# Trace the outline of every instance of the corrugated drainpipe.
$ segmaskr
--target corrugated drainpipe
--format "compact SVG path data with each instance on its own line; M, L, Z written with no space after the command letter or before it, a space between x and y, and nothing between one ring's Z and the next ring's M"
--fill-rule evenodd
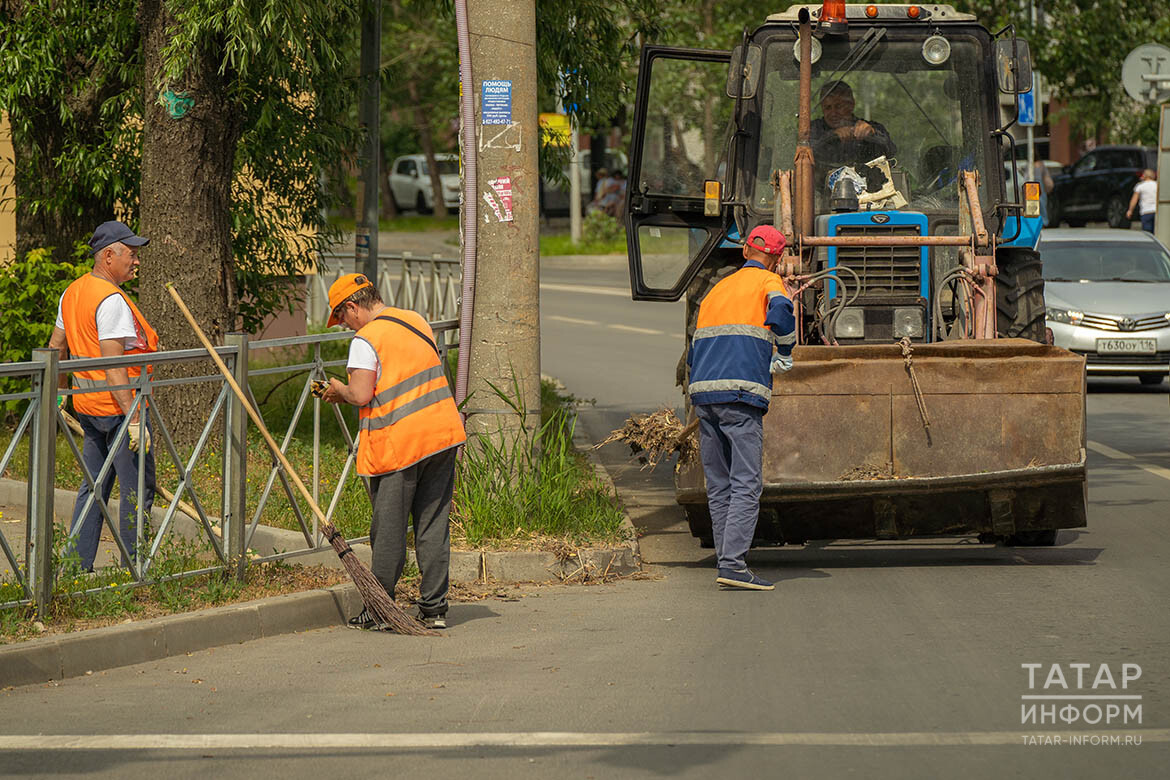
M455 400L457 404L462 404L467 395L475 288L477 244L477 148L475 128L474 103L475 86L472 77L469 28L466 0L456 0L455 6L461 90L460 113L461 136L460 143L463 159L463 198L461 220L461 243L463 260L462 275L462 292L460 310L459 350L457 363Z

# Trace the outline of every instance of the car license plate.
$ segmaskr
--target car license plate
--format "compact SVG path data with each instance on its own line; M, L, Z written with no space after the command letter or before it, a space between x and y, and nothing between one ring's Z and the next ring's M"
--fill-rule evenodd
M1097 352L1101 354L1154 354L1156 350L1156 339L1147 338L1145 339L1097 339Z

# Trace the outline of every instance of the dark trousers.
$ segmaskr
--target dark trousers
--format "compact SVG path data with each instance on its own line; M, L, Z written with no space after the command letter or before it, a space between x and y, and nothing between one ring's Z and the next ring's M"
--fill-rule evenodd
M128 451L128 435L113 458L113 467L102 482L98 484L100 500L105 504L110 497L115 477L118 481L120 492L119 535L131 555L135 554L137 496L139 475L138 454ZM95 480L109 454L118 429L124 419L122 415L106 416L94 416L78 413L77 417L84 431L83 466ZM77 553L83 570L93 570L102 526L101 512L95 501L82 522L75 542L66 547L66 555ZM144 478L145 491L143 508L144 516L148 516L152 507L155 490L155 459L152 451L146 453ZM78 518L91 492L88 481L82 480L73 514L73 526L77 525Z
M694 410L699 420L700 452L706 481L707 495L717 559L717 568L739 570L746 569L746 556L754 536L758 521L762 482L763 418L766 410L746 403L695 405Z
M371 478L373 513L370 531L370 543L372 550L372 572L392 597L406 561L406 537L409 519L413 517L416 555L421 575L419 606L424 615L446 614L448 603L450 543L449 516L454 484L457 446L430 456L407 468Z
M1143 231L1154 233L1155 227L1155 213L1153 212L1146 214L1141 214L1140 219Z

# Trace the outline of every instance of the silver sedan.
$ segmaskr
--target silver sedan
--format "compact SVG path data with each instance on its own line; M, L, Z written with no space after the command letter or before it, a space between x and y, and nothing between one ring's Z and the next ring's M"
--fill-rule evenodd
M1170 370L1170 252L1148 232L1080 229L1046 229L1041 234L1040 248L1045 284L1046 318L1056 345L1085 355L1089 375L1137 376L1143 384L1161 384Z

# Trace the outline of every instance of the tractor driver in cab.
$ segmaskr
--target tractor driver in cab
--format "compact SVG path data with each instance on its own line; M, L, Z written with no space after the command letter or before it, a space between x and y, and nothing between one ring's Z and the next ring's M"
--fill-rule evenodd
M819 178L823 181L824 174L841 166L852 166L859 174L868 179L870 172L865 163L883 155L892 159L897 149L885 127L878 122L860 119L854 115L855 102L852 89L844 80L827 81L819 90L819 102L824 115L812 121L810 140L818 172L823 172ZM875 185L880 188L882 182L878 181ZM876 182L870 182L871 189Z

